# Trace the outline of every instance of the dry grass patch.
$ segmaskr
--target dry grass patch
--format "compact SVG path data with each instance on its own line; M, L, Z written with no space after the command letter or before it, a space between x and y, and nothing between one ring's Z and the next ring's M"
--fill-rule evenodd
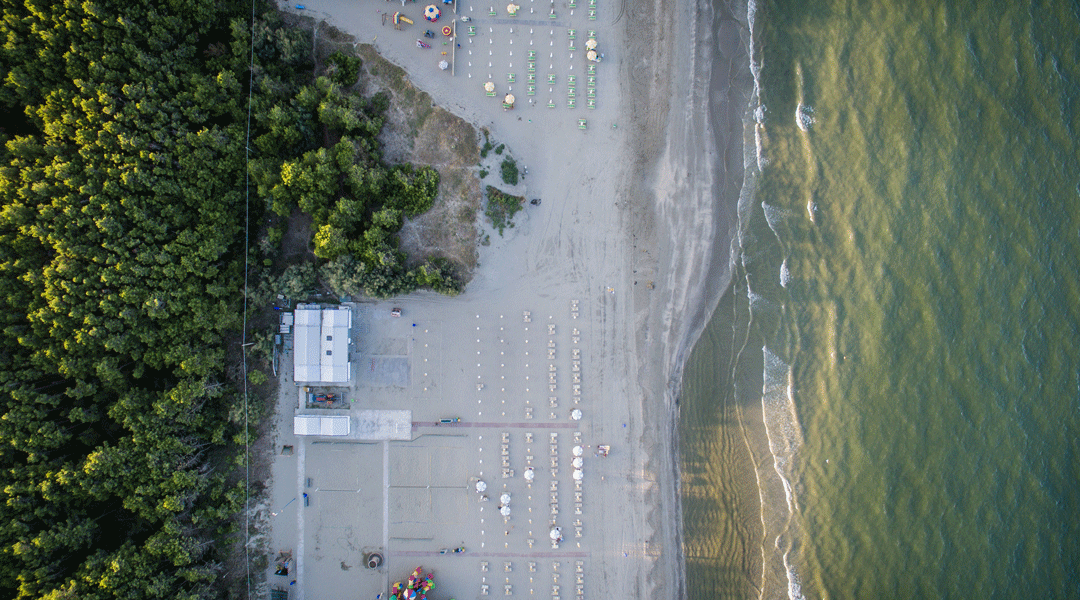
M390 108L385 116L387 120L379 139L384 149L384 159L391 163L431 164L440 174L440 187L431 210L415 218L407 220L399 235L402 249L408 253L411 267L429 257L442 257L452 262L465 280L469 279L477 260L477 235L476 220L482 201L481 185L475 174L475 166L479 160L476 130L470 123L433 104L430 95L414 87L403 69L383 59L371 45L360 44L356 53L364 59L363 93L368 96L384 91L391 96Z

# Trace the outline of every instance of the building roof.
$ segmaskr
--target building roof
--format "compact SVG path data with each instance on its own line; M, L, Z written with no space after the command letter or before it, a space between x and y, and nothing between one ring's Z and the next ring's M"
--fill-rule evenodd
M332 383L347 383L352 375L348 354L349 332L351 325L351 311L346 307L330 308L322 309L316 306L298 305L294 315L294 381L299 382Z
M350 434L350 416L331 416L298 415L294 417L294 435L340 436L346 436Z

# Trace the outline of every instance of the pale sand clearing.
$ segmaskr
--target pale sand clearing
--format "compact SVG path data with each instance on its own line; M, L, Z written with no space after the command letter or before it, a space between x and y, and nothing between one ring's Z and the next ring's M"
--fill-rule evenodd
M555 597L626 598L678 595L685 589L680 551L674 427L681 364L730 274L729 243L741 173L743 93L727 95L743 44L734 20L714 32L711 5L597 2L595 22L588 19L589 0L579 0L573 14L564 0L549 20L550 3L519 2L523 11L511 20L504 5L458 6L479 31L470 44L460 21L456 75L439 70L442 34L430 50L415 48L425 29L438 31L452 13L430 25L420 17L424 4L409 2L404 10L417 24L399 32L378 14L402 9L400 2L321 0L307 3L304 12L374 45L442 106L489 130L530 171L522 184L508 191L544 200L518 214L515 226L480 250L480 263L466 293L454 299L421 293L388 303L360 303L354 313L354 409L412 409L413 442L334 443L291 435L297 395L288 367L283 372L275 448L293 445L293 456L275 455L268 515L272 551L291 548L296 558L288 578L267 574L268 585L289 588L291 598L386 596L389 585L420 565L437 576L436 598L503 595ZM584 43L593 29L606 58L596 69L596 109L586 109ZM481 90L490 73L501 97L511 85L518 107L507 113ZM526 96L526 60L530 40L537 51L537 95ZM572 478L571 450L578 440L587 447L580 489ZM362 555L374 549L383 552L388 562L375 572L361 566ZM558 549L551 548L547 534L553 518L566 537ZM713 50L721 41L731 58L728 70L713 63ZM498 516L499 496L505 490L513 496L509 521ZM490 502L481 502L473 487L479 478L488 483ZM576 108L567 108L569 75L576 76ZM437 550L464 543L465 555L440 555ZM593 456L597 444L612 444L610 458ZM434 425L446 415L463 418L457 426ZM537 475L531 486L522 476L529 465ZM405 309L402 319L389 317L391 305ZM577 30L572 59L568 29ZM568 418L573 408L583 410L580 422ZM502 478L504 458L515 476ZM558 81L549 93L548 72Z

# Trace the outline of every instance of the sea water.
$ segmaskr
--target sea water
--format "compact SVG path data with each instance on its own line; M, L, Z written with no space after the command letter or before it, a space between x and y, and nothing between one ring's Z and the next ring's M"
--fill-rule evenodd
M1073 1L860 2L853 0L761 0L750 5L755 99L748 112L746 185L742 197L735 282L715 312L687 366L680 404L682 495L689 598L1080 598L1080 96L1080 3Z

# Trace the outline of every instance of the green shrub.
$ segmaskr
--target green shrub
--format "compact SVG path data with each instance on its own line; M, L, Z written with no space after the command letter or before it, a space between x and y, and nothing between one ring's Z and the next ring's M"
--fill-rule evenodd
M413 275L418 286L430 288L434 291L447 295L456 295L464 290L464 285L456 275L451 264L445 258L430 258L422 265L412 271Z
M486 177L489 173L490 172L485 169L481 169L479 172L479 178L482 179L486 178Z
M512 218L521 209L524 202L524 197L507 194L490 185L486 189L488 201L485 215L491 220L492 224L502 236L505 227L513 227Z
M503 152L505 148L505 144L499 144L494 150L495 154L500 156Z
M509 185L517 185L519 180L519 174L516 162L513 158L508 157L501 163L501 173L503 182Z
M362 65L362 60L358 57L348 56L340 51L336 51L327 58L327 72L335 83L345 87L351 86L357 82L359 78L359 72Z

